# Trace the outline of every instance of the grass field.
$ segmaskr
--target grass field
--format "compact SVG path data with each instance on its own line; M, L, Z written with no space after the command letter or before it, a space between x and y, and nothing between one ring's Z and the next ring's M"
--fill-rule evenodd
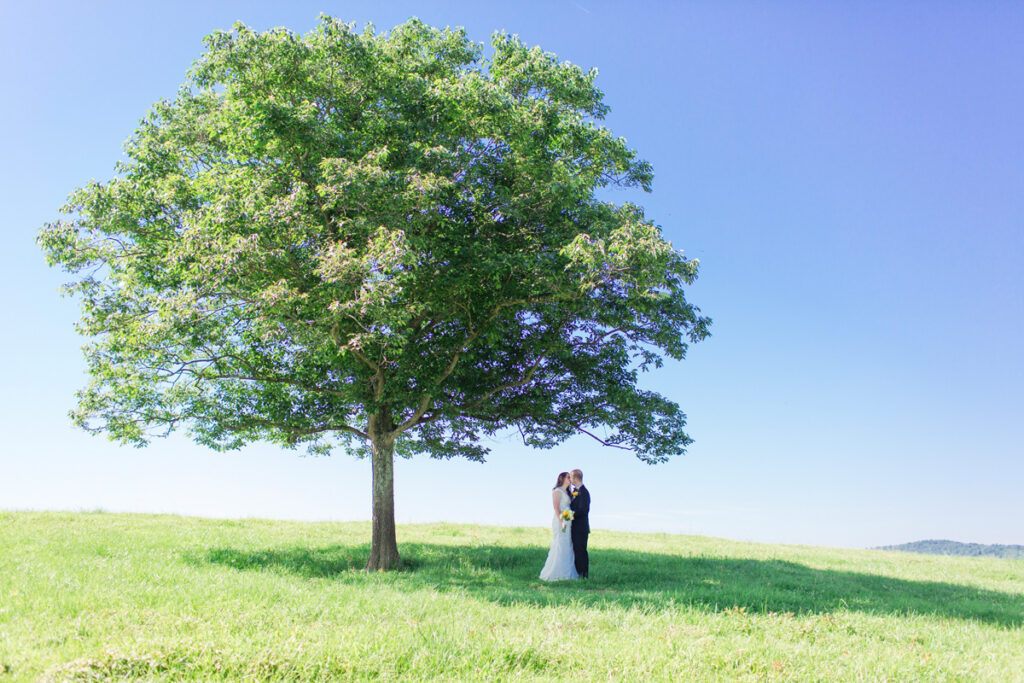
M848 681L901 680L1024 681L1024 561L923 556L885 552L741 543L712 538L596 531L591 536L591 580L548 585L536 579L545 557L549 531L539 528L499 528L446 524L399 526L399 543L406 569L384 574L361 572L368 552L369 524L226 520L124 514L0 512L0 680L88 681L103 680L597 680Z

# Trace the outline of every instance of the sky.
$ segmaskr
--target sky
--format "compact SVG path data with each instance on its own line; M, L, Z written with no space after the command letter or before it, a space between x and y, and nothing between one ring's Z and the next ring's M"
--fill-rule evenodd
M713 319L712 336L640 381L683 407L693 442L685 455L652 467L581 436L546 452L528 449L511 436L493 439L488 463L401 459L396 466L396 519L401 524L437 521L543 527L549 523L549 492L558 471L580 466L593 497L593 528L690 534L775 543L867 547L931 538L1024 545L1024 274L1024 4L1008 2L637 2L558 0L543 2L0 2L0 94L3 331L0 335L0 509L104 510L311 520L367 520L370 514L370 464L340 452L323 459L259 444L220 454L176 436L136 450L75 430L66 415L85 380L76 302L56 292L66 275L48 268L34 238L75 187L112 178L123 144L154 101L174 96L208 33L240 21L259 31L279 26L305 34L322 13L385 31L415 15L435 26L463 26L478 43L502 29L584 68L596 67L610 113L603 123L654 166L653 192L609 191L607 200L640 202L674 246L701 263L700 276L686 296Z

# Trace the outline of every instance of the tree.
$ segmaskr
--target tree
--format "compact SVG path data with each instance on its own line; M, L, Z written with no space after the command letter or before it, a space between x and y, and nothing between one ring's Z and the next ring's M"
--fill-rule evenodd
M460 29L438 30L414 19L383 35L323 17L317 29L302 37L282 29L257 34L241 24L211 35L175 99L155 104L128 142L115 179L75 190L62 210L68 219L46 224L38 237L49 262L77 276L64 290L82 299L81 331L90 378L71 414L76 425L137 447L184 426L195 441L217 449L233 449L259 439L325 454L338 447L373 460L373 528L369 570L399 567L394 521L393 457L417 454L484 460L480 436L517 428L526 444L546 449L580 432L653 464L686 450L685 417L673 401L637 387L638 373L684 355L688 344L706 337L710 321L684 298L683 286L694 282L698 264L673 249L639 206L598 201L594 192L610 184L651 189L652 167L597 122L607 111L593 71L586 72L501 32L492 36L490 57Z

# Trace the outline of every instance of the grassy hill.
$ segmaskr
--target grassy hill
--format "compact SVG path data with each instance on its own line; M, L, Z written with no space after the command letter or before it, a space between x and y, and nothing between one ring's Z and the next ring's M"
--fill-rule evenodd
M972 557L995 557L1013 559L1024 559L1024 545L989 545L974 543L964 543L947 540L923 540L914 542L891 546L883 546L877 549L884 550L891 550L916 553Z
M745 680L812 681L897 680L1024 681L1024 561L952 558L882 552L741 543L709 538L596 531L591 538L591 580L547 585L536 578L545 558L549 532L540 528L500 528L442 524L399 526L399 544L408 569L389 574L363 573L370 532L369 523L309 523L93 513L0 512L0 680L418 680Z

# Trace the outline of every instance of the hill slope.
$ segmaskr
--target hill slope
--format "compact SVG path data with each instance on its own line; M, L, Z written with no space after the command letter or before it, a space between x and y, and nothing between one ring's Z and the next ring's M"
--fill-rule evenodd
M882 546L876 549L926 554L972 557L991 557L1011 559L1024 559L1024 545L988 545L973 543L964 543L947 540L923 540L914 542L891 546Z
M0 513L0 678L15 680L413 680L589 680L1022 680L1024 665L1024 562L933 557L871 551L749 544L707 538L594 531L590 581L545 584L537 579L551 533L541 528L498 528L442 524L399 527L399 544L408 568L399 573L363 573L370 533L369 523L310 523L94 513Z

